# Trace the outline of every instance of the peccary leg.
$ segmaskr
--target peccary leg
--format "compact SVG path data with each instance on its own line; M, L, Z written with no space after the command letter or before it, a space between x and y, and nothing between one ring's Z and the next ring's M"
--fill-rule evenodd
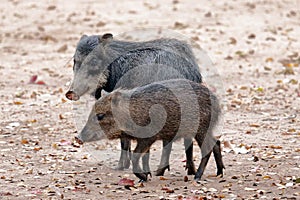
M207 152L206 155L202 153L202 157L199 167L195 175L194 179L195 181L199 181L201 178L206 167L211 154L211 150L208 154ZM202 152L202 150L200 151Z
M119 170L128 169L130 165L131 151L131 143L130 139L124 138L122 136L121 141L121 153L117 168L117 170Z
M142 138L144 139L137 140L137 144L135 149L134 150L132 157L132 164L133 172L137 177L143 181L147 181L147 179L148 173L143 172L139 164L140 157L147 152L148 152L151 146L154 142L155 140L148 139Z
M217 176L222 175L223 177L223 169L225 169L222 159L221 149L220 145L220 141L218 140L217 139L215 146L213 148L213 152L215 160L217 167Z
M143 155L142 160L143 171L147 173L152 177L152 175L150 171L149 161L150 157L150 150L149 150Z
M189 175L194 175L196 172L195 166L193 160L193 139L191 138L184 138L184 142L186 155L186 169L188 170L187 173Z
M156 176L163 176L166 169L168 169L170 172L169 161L170 155L172 147L172 142L167 140L163 140L163 146L161 160L158 168L156 172Z
M207 165L209 159L211 155L213 148L209 148L212 147L213 147L214 144L211 142L214 142L210 136L208 136L204 139L206 139L203 143L203 138L195 136L197 137L195 138L198 144L201 149L201 152L202 158L196 173L194 179L195 181L199 181L200 180Z

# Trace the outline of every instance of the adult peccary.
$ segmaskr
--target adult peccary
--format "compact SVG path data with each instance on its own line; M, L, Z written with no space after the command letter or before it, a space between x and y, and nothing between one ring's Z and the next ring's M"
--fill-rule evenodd
M94 137L95 141L105 138L111 139L124 138L133 139L137 141L137 145L133 152L132 159L133 173L142 180L147 181L147 173L140 168L139 161L140 157L148 151L153 143L157 140L162 140L170 142L179 138L195 138L201 150L202 158L194 179L199 180L203 173L212 151L213 151L217 167L217 175L223 175L223 164L220 146L220 142L214 138L212 132L217 122L220 111L219 103L215 95L210 92L208 88L201 84L183 79L174 79L152 83L145 86L135 88L130 90L118 89L96 101L88 120L82 131L75 139L81 143L85 142L85 138Z
M66 97L71 100L78 100L84 94L88 92L94 93L96 99L100 98L102 89L108 92L110 92L119 87L128 88L145 85L149 83L162 80L166 80L174 78L185 78L200 83L203 81L193 54L189 46L184 42L174 39L161 39L144 42L130 42L114 40L111 34L105 34L102 36L83 36L79 42L74 57L74 79L69 91L66 93ZM118 165L118 169L128 168L130 163L129 157L130 141L125 138L121 139L121 156ZM169 157L171 149L171 144L163 143L164 147L161 162L157 171L156 175L163 175L165 170L169 167ZM188 174L195 174L193 159L192 143L190 139L185 139L184 141L186 148L187 161L186 166L188 170ZM147 162L148 157L145 157L144 169L149 169Z

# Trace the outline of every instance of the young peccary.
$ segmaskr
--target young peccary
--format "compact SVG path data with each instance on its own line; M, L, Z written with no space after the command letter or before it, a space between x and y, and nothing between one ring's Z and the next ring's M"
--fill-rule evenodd
M107 138L109 139L126 138L137 140L137 145L133 152L132 159L133 173L142 180L147 181L147 174L141 168L139 164L140 157L148 151L153 143L158 140L162 140L170 142L179 138L195 138L201 150L202 158L194 179L199 180L203 173L212 151L213 151L217 167L217 175L223 175L223 164L220 146L220 142L214 138L212 132L220 113L220 108L217 98L211 93L207 87L197 83L183 79L174 79L152 83L144 86L129 90L119 89L114 91L108 95L103 97L96 102L91 112L88 120L82 131L75 139L81 143L85 142L85 138L92 137L96 140Z
M66 94L66 97L71 100L78 100L84 94L88 92L94 93L96 99L100 98L102 89L108 92L120 87L125 88L132 88L145 85L152 82L172 79L177 78L188 79L198 83L202 83L202 78L194 56L189 46L184 42L174 39L160 39L143 42L131 42L114 40L111 34L105 34L102 36L83 36L79 42L74 57L74 79L69 90ZM121 156L118 165L118 169L128 168L130 163L129 155L130 145L128 138L121 138ZM163 175L165 170L169 168L169 157L172 143L163 142L164 146L160 165L156 175ZM193 159L192 140L187 137L184 141L186 150L187 160L186 167L188 170L188 174L195 174L195 169ZM143 157L144 169L149 169L147 162L149 155Z

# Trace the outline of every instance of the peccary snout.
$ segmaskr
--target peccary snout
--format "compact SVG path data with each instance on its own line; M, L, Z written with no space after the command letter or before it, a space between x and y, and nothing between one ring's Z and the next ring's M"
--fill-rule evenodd
M76 101L80 99L80 96L76 94L76 93L72 91L68 91L65 95L67 99L71 100Z
M77 137L75 137L75 141L79 144L82 145L83 143L84 142Z

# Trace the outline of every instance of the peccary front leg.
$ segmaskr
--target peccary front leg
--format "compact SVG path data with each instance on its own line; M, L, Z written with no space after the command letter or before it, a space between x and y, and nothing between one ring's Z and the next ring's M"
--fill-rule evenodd
M137 177L143 181L147 181L147 179L148 173L145 173L141 168L139 162L141 156L147 152L148 152L151 146L154 142L156 140L146 139L145 138L137 140L137 144L135 149L134 150L132 157L132 164L133 172Z
M121 170L128 169L130 167L131 153L131 143L130 139L129 139L125 137L121 137L120 142L121 140L121 153L117 168L115 169L117 170ZM94 95L97 101L100 97L101 99L101 93L102 89L101 88L97 88L94 94Z
M163 140L163 146L161 160L158 168L156 172L156 176L163 176L166 169L168 169L170 172L169 160L172 147L172 142L167 140Z
M149 161L150 159L150 150L149 150L143 155L142 160L143 171L147 173L152 177L152 175L150 171Z
M217 176L222 175L223 177L223 169L225 169L222 158L220 143L219 139L218 141L217 139L215 146L213 148L213 152L215 160L217 167Z
M120 170L128 169L130 165L131 151L131 140L127 138L123 138L122 136L121 141L121 153L117 168L115 169Z
M186 155L186 169L188 170L187 173L189 175L195 175L196 173L196 171L193 159L193 139L191 138L184 138L185 151Z

